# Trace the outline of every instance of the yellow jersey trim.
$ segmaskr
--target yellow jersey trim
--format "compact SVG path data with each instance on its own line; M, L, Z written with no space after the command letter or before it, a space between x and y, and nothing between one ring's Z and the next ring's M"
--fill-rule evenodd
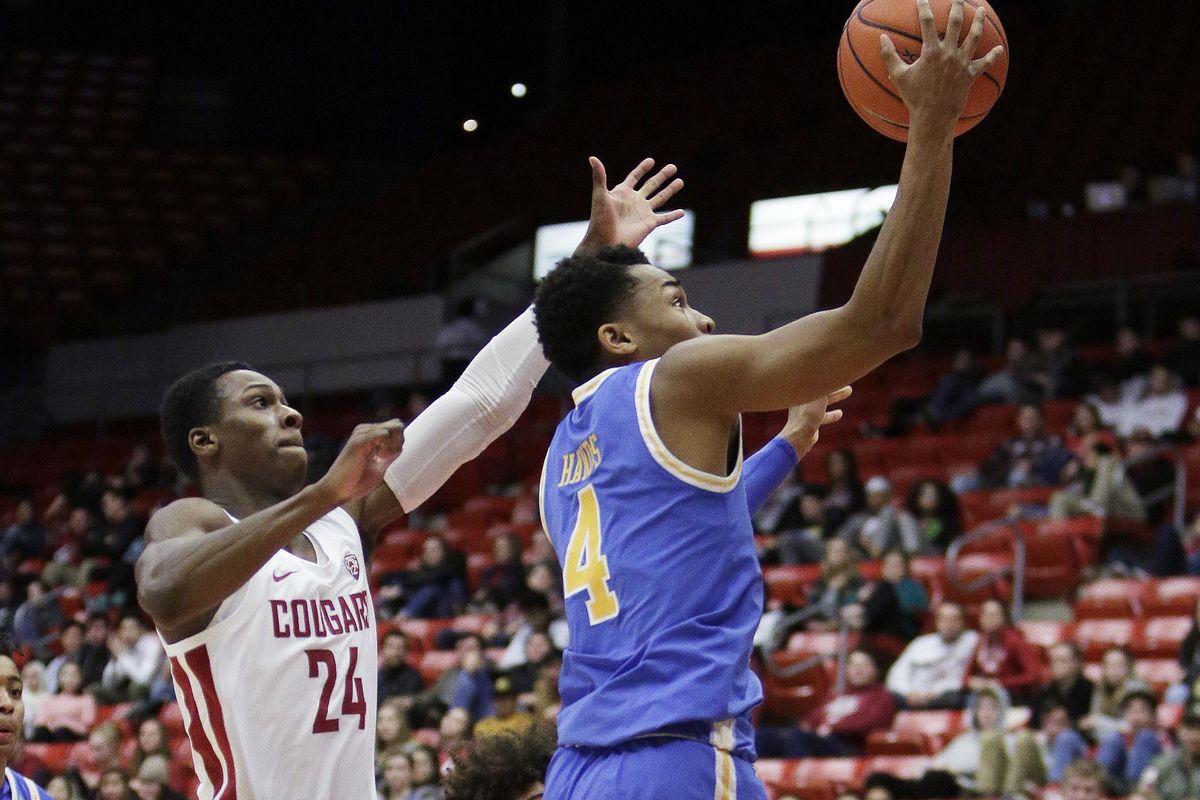
M736 487L741 476L743 461L740 424L739 429L739 441L737 461L734 468L727 477L706 472L687 464L670 452L656 430L652 417L650 391L653 372L659 360L654 359L645 363L638 376L635 394L635 400L639 427L644 441L651 455L666 471L688 484L698 488L717 493L727 493Z
M613 367L600 373L576 388L572 393L573 402L577 405L599 389L603 382L613 375L618 368Z

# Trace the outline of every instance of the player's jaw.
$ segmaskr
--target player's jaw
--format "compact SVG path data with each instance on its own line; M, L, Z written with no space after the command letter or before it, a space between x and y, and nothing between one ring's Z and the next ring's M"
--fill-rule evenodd
M715 332L715 324L713 320L688 304L686 293L677 278L661 269L648 265L634 265L630 269L639 282L631 297L628 306L628 329L636 344L637 360L647 360L660 357L676 344Z

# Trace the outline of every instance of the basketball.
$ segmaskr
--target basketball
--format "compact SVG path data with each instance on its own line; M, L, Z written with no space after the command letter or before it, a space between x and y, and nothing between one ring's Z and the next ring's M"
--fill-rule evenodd
M881 55L880 34L885 33L891 37L901 58L910 64L919 57L923 45L916 0L861 0L845 25L838 50L838 72L842 89L855 112L875 130L892 139L906 142L909 120L908 111L891 80ZM1004 52L994 64L976 80L955 130L956 136L970 130L985 118L1002 93L1006 81L1009 59L1008 42L1000 20L986 0L966 0L960 43L967 37L976 9L982 7L987 13L983 34L973 58L981 58L997 45L1004 45ZM951 7L951 0L929 0L939 34L944 35Z

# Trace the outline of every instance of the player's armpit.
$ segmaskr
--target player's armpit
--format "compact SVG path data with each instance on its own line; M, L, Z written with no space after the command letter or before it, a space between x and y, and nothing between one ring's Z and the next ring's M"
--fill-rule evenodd
M741 412L782 410L823 397L859 379L892 356L912 346L919 340L919 332L893 325L884 311L872 316L855 313L843 308L814 313L761 336L716 335L695 338L672 347L661 359L653 377L654 404L668 414L681 412L729 418Z

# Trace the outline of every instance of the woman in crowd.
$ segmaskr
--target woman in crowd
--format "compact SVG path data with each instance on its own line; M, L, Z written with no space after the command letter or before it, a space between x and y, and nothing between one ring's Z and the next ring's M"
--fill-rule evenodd
M83 691L83 678L79 666L73 662L66 662L59 670L59 692L44 698L40 703L35 728L34 741L49 742L74 742L84 740L96 719L97 707L93 697Z
M899 549L893 549L884 554L881 565L881 580L890 584L895 595L902 618L900 635L907 640L919 634L921 627L921 618L929 609L929 597L924 585L911 576L909 556Z
M866 508L866 499L864 486L859 477L857 462L853 451L849 448L842 448L826 454L825 465L829 485L825 500L825 505L828 516L827 525L829 529L836 530L852 515L862 511Z
M426 745L421 745L412 751L412 782L413 788L410 800L442 800L444 795L441 785L441 773L437 753L433 748Z
M383 772L378 788L380 800L411 800L412 794L412 757L402 749L393 748L385 753L383 757Z
M929 479L924 479L916 483L909 492L906 503L907 509L917 521L923 552L941 552L962 532L961 515L957 498L946 482Z
M376 733L376 769L377 773L382 771L384 767L384 757L386 753L398 748L402 748L411 741L411 733L407 723L403 706L398 697L383 701L377 712Z
M979 619L980 637L967 672L968 687L976 692L992 682L998 683L1018 702L1026 702L1043 682L1042 665L1037 655L1020 630L1010 622L1005 606L994 598L982 603Z
M27 662L21 672L23 685L22 696L25 708L24 737L28 740L32 740L34 735L38 713L44 699L50 695L45 690L45 668L41 662L36 660Z

